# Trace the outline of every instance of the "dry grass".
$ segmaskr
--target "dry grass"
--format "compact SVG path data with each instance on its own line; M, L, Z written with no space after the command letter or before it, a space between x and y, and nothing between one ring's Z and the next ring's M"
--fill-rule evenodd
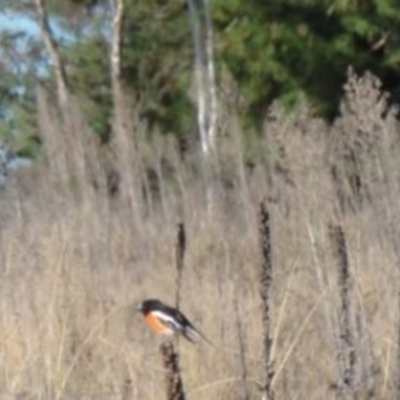
M184 221L187 240L184 270L180 295L180 308L217 347L180 343L180 359L186 395L189 400L211 399L226 400L237 399L240 392L251 399L259 399L263 373L263 332L259 291L259 239L256 219L258 202L266 198L273 223L274 274L271 297L272 347L275 374L271 383L277 399L330 399L336 396L334 388L340 372L337 364L340 303L336 262L330 250L329 224L339 222L346 236L348 258L354 281L351 294L354 310L355 339L360 362L356 367L359 399L368 399L367 388L373 387L378 399L393 399L398 382L398 300L400 191L398 185L400 162L398 155L399 127L391 113L379 112L379 93L368 77L360 82L350 76L348 92L341 117L332 128L311 117L304 107L288 118L275 111L271 112L260 143L251 156L256 166L251 171L244 168L243 160L247 157L240 140L230 141L231 125L227 122L221 146L219 174L213 183L218 194L217 203L211 211L205 206L203 184L196 176L195 159L179 160L169 144L164 145L165 152L148 152L147 165L157 171L156 188L160 189L148 202L151 206L140 221L131 221L130 212L117 198L110 199L101 192L96 195L65 197L43 170L26 172L29 176L17 177L0 199L0 247L1 253L0 308L0 395L5 399L156 399L165 397L165 384L159 353L159 341L147 331L133 306L145 297L158 297L173 305L176 289L175 248L177 222ZM362 181L360 192L355 194L347 173L355 167ZM347 167L352 149L359 151L359 158ZM359 85L363 88L362 96L357 97ZM161 173L160 165L169 167Z

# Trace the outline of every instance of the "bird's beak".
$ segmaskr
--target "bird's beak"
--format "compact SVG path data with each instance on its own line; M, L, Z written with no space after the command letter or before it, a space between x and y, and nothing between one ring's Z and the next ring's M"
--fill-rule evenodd
M136 306L136 311L141 312L142 312L143 308L142 309L142 304L140 304Z

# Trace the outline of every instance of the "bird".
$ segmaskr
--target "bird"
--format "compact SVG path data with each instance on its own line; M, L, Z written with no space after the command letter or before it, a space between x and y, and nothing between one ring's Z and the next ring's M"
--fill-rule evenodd
M165 304L157 299L146 299L139 305L138 310L144 315L145 322L152 331L159 335L168 337L177 334L181 335L190 342L194 343L201 338L211 344L211 343L201 332L197 330L184 314L175 308Z

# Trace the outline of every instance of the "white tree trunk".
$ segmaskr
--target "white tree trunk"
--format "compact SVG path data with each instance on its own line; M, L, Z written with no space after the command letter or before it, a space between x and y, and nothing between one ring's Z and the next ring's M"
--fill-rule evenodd
M188 0L190 22L192 30L195 58L194 67L196 82L197 110L198 124L201 152L203 160L204 178L207 206L210 210L214 207L215 199L213 185L213 178L214 172L213 163L215 162L216 150L217 102L217 93L215 81L214 55L213 46L213 34L209 4L208 0L202 0L202 6L198 7L195 0Z
M214 41L209 0L203 0L205 13L206 37L206 53L207 75L207 85L209 92L209 114L208 135L209 145L214 153L216 149L216 136L217 126L218 110L217 91L215 75L214 52Z
M123 19L124 7L123 0L111 0L111 4L113 12L112 21L112 39L110 55L111 61L111 72L113 80L113 84L118 83L117 81L120 79L121 71L121 51L122 29L122 23Z
M189 11L190 17L195 55L194 69L196 81L197 109L198 126L199 130L202 155L207 159L209 152L209 141L206 120L206 81L204 71L204 55L202 43L202 35L200 19L194 0L188 0Z
M198 124L202 153L205 159L209 158L210 153L214 152L216 147L217 105L217 93L215 79L213 31L211 21L209 1L203 0L203 9L199 10L196 5L194 0L188 0L190 23L191 23L195 56L194 68L196 81L196 87Z

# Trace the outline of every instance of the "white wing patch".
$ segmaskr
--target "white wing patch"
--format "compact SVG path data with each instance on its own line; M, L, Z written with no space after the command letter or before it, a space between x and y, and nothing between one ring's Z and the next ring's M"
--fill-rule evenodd
M158 311L152 311L152 314L160 320L162 321L170 327L175 331L179 332L183 332L184 328L181 324L180 324L172 317L162 312Z

